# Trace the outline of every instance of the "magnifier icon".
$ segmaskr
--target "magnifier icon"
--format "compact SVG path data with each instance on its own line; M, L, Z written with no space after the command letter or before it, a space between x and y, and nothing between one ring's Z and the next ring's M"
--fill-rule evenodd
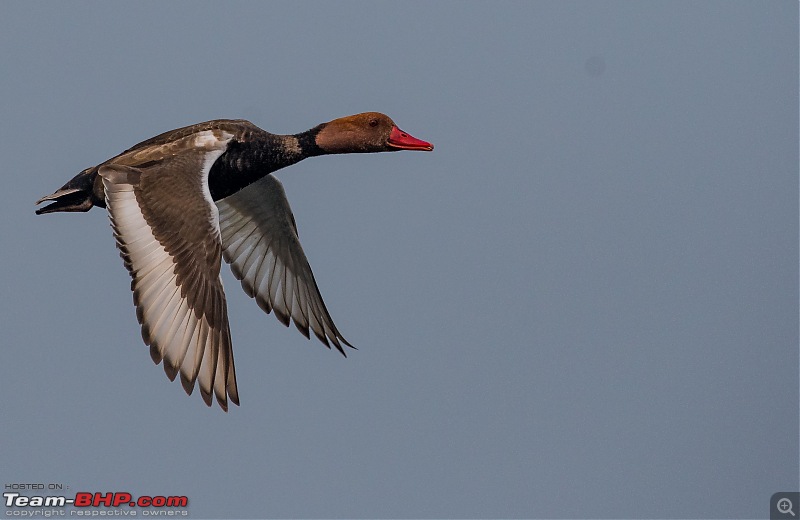
M779 499L776 505L778 511L783 514L789 513L792 517L796 516L792 509L793 507L792 501L786 497Z

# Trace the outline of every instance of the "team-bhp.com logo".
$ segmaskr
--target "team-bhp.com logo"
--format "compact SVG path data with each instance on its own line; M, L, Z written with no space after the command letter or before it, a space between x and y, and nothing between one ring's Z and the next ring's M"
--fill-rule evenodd
M72 498L62 495L40 496L29 496L14 492L4 492L3 495L6 507L21 508L62 508L69 506L76 508L123 508L127 507L152 508L156 509L142 511L142 515L160 516L164 515L166 511L170 511L169 516L177 514L187 516L186 510L178 512L168 508L186 508L188 504L188 496L152 496L144 495L136 497L127 492L114 492L100 493L78 492ZM71 510L69 515L75 514L79 516L89 515L94 516L98 511L91 510ZM28 516L26 515L9 515L8 509L5 516ZM65 515L66 511L61 511L58 516Z

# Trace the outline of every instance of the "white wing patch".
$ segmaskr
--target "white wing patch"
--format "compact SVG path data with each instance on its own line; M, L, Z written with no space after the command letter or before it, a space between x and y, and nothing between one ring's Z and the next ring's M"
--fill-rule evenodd
M208 175L213 164L224 152L229 141L234 135L227 132L221 132L221 138L216 136L213 131L210 130L197 133L194 142L196 148L208 150L204 157L202 168L202 192L204 197L212 211L212 218L211 222L219 235L219 223L217 206L215 205L208 186Z

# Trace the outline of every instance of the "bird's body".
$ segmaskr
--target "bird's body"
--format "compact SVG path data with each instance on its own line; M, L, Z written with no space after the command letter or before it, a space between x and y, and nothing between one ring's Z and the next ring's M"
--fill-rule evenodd
M432 146L399 130L388 117L378 113L364 113L335 120L294 135L273 135L244 120L215 120L170 131L147 140L98 165L81 172L58 191L36 202L54 201L36 213L87 211L95 206L107 207L119 251L131 276L137 317L142 326L142 335L156 363L164 362L164 370L172 381L179 372L184 389L190 394L198 381L204 401L210 405L213 393L221 407L227 411L228 400L239 404L224 291L218 274L223 256L246 291L267 312L273 312L287 327L291 320L307 338L312 331L327 346L333 345L344 354L344 346L351 346L337 330L325 306L300 243L291 210L280 182L271 173L308 157L338 153L363 153L400 150L432 150Z

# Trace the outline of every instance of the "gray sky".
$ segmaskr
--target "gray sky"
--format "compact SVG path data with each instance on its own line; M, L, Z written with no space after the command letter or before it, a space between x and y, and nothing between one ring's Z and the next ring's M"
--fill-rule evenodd
M798 488L798 7L796 2L667 2L60 3L0 2L0 142L5 174L0 313L4 336L0 473L3 482L62 483L77 491L189 496L192 517L551 517L766 518L771 493ZM322 294L341 332L360 349L345 359L263 314L224 267L242 406L225 415L168 381L140 339L126 272L115 248L105 211L35 217L33 202L81 171L156 133L213 118L245 118L272 132L298 132L336 117L369 110L387 112L405 131L436 144L435 152L318 157L280 172Z

